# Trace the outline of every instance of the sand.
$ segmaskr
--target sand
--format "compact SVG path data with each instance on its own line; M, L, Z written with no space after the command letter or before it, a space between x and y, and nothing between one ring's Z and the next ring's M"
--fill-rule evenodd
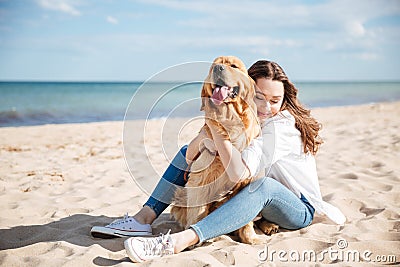
M144 138L130 141L128 161L135 166L132 171L138 183L134 182L124 159L122 122L111 122L0 128L0 266L133 266L123 248L123 238L105 240L92 238L89 234L91 226L106 224L128 212L134 214L147 199L147 194L141 190L158 179L155 174L163 171L167 167L169 154L190 139L197 131L200 123L196 122L181 132L177 142L176 131L170 129L180 129L181 120L168 120L168 125L178 125L164 128L162 143L159 138L160 128L166 121L156 120L149 123L149 130ZM323 124L322 138L326 141L317 157L317 162L322 194L325 200L339 207L347 217L347 223L343 226L336 225L323 216L317 216L309 227L295 231L283 231L271 236L262 236L265 244L251 246L237 242L229 236L225 235L194 249L135 266L300 266L337 263L343 266L364 266L369 258L372 264L400 264L400 127L400 102L316 109L312 112ZM170 218L168 209L153 224L153 233L165 232L170 228L178 232L179 226ZM137 132L144 128L144 122L131 122ZM169 146L165 155L160 147L161 143ZM365 260L357 261L357 255L369 257ZM152 170L147 167L148 157L152 163ZM307 257L301 260L302 253Z

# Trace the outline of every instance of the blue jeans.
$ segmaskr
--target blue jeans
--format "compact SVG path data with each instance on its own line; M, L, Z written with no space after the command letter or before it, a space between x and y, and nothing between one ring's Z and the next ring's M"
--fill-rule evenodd
M244 188L236 195L206 217L191 227L197 234L201 242L220 235L229 233L242 227L252 220L261 212L262 216L267 220L278 225L283 228L293 230L302 228L307 226L312 223L314 212L314 208L302 194L300 199L295 194L273 178L265 177L260 186L254 191L249 189L250 185Z
M188 166L186 161L186 157L187 145L184 145L176 155L164 173L150 197L144 205L149 207L155 211L157 217L167 208L172 201L174 196L175 190L177 186L183 186L186 184L185 177L185 173Z
M256 217L260 212L265 219L287 229L299 229L308 226L312 221L314 213L314 209L303 195L299 198L295 194L273 178L266 177L258 186L256 190L250 190L251 184L244 188L236 195L206 217L190 227L197 233L201 242L220 235L229 233L240 228ZM184 178L185 172L188 165L185 158L186 154L187 146L183 146L177 154L165 172L148 200L144 205L148 206L154 210L158 217L168 206L172 202L176 186L184 186L186 182Z

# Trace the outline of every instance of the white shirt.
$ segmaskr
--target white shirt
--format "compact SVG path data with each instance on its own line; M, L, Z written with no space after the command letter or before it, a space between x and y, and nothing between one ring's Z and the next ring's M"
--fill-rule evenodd
M252 176L256 178L261 171L265 171L264 175L274 179L280 182L300 198L300 194L303 194L319 214L325 214L333 221L338 224L342 224L347 220L342 212L337 208L323 200L321 195L316 167L315 158L311 153L304 153L303 146L300 133L295 126L295 118L286 110L285 110L264 121L262 125L262 136L253 140L249 147L242 152L242 158L249 169Z

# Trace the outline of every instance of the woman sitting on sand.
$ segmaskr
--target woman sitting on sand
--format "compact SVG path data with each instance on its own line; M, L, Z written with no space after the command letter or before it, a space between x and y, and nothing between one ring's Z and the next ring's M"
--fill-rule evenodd
M318 213L325 214L337 224L343 224L346 219L339 209L323 201L320 191L314 156L317 152L321 142L318 136L320 125L300 103L297 98L297 90L277 63L261 60L253 64L247 72L256 83L256 97L257 113L262 125L262 136L254 140L249 147L241 153L210 126L214 142L225 168L230 168L228 172L232 181L238 181L255 175L261 170L265 170L265 178L250 184L212 213L188 229L178 233L162 235L158 237L131 237L124 242L128 257L136 263L179 252L192 245L238 229L252 220L261 212L263 217L283 228L294 230L308 226L312 222L315 209ZM92 227L92 236L135 236L151 234L151 224L169 204L156 200L171 188L170 183L181 186L185 184L184 175L187 165L198 152L199 143L208 136L201 132L187 147L183 147L171 163L151 196L140 211L132 217L126 216L104 227ZM174 194L169 193L171 201Z

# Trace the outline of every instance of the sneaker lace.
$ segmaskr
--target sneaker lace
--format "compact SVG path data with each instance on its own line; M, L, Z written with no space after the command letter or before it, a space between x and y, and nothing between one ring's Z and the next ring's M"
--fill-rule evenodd
M170 229L167 234L163 235L162 233L160 237L145 239L144 247L145 255L150 256L160 256L174 254L172 241L170 238Z
M116 225L127 222L129 218L129 217L128 213L126 213L123 218L114 220L114 221L109 224L111 226Z

